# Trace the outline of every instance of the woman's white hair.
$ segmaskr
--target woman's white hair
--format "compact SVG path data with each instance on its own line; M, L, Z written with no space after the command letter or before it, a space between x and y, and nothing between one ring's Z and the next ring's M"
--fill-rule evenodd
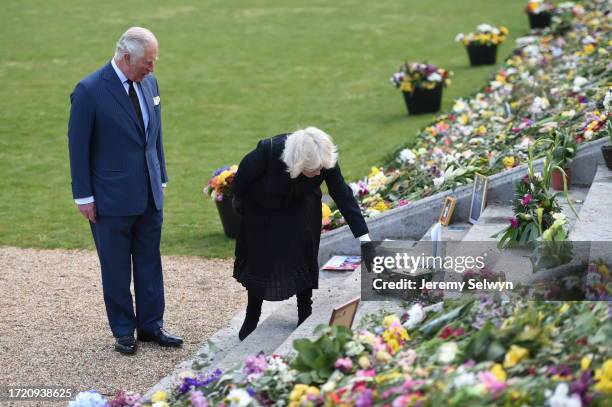
M316 171L322 168L328 169L332 168L336 165L338 157L337 148L330 136L321 130L315 127L306 127L308 128L298 130L289 135L286 140L284 150L281 157L282 161L286 164L291 178L297 178L304 171Z
M137 59L143 57L145 50L148 44L153 43L158 44L157 39L151 31L145 28L139 27L130 27L119 39L116 44L115 59L117 60L122 59L125 54L128 54Z

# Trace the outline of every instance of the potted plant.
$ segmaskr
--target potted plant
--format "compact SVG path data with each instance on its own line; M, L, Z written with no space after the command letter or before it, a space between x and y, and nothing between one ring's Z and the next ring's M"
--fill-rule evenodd
M238 234L240 223L240 215L235 212L232 206L232 183L238 168L237 165L220 167L214 171L213 176L203 190L203 193L210 196L215 203L221 220L225 235L230 238L236 238Z
M460 33L456 36L455 40L464 44L468 53L471 66L488 65L496 64L497 50L498 45L504 42L509 32L507 28L503 26L499 28L486 24L477 25L476 32L471 32L467 34Z
M610 145L605 145L601 147L602 154L606 163L607 168L612 171L612 126L612 122L608 121L606 131L608 135L610 143L611 143Z
M525 10L528 15L531 29L537 29L544 28L548 27L551 23L552 14L555 9L554 5L550 2L545 0L530 0L527 5Z
M567 130L553 132L552 156L557 168L553 168L551 174L551 185L554 190L561 191L566 188L569 189L571 182L571 171L569 165L576 155L577 149L577 143Z
M400 68L391 78L393 85L402 91L409 114L434 113L440 111L442 96L442 89L450 83L450 78L451 72L431 64L411 62L406 62Z

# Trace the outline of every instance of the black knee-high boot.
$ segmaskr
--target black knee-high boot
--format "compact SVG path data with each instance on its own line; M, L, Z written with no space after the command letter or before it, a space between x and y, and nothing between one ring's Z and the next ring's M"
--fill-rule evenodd
M239 339L242 341L256 329L261 313L263 299L256 297L249 292L248 295L248 302L247 306L245 319L241 328L239 332Z
M297 326L301 325L312 313L312 289L307 289L297 294L298 318L298 322Z

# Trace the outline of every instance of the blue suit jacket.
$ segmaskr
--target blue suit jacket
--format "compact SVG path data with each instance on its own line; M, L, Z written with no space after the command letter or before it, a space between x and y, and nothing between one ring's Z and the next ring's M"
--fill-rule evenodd
M157 81L153 75L149 75L140 83L149 117L148 130L146 139L128 95L110 63L99 70L91 74L79 82L71 95L71 109L68 130L68 135L73 197L77 199L94 195L98 215L115 216L130 216L145 213L148 200L148 190L150 186L156 208L161 211L163 205L162 183L168 182L162 140L161 117L161 105L154 105L154 98L159 96Z

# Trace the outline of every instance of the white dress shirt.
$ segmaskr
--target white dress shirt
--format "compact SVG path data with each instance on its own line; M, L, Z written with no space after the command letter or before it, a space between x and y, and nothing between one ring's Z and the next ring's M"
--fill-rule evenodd
M144 100L142 92L140 88L140 83L134 82L133 83L138 98L142 114L145 127L145 137L148 137L147 130L148 130L149 116L147 106ZM127 83L128 79L125 75L119 68L116 64L114 58L111 60L111 64L114 70L121 82L125 90L127 95L129 96L129 84ZM79 205L88 204L94 202L95 200L93 196L90 197L75 199L75 203ZM162 183L162 187L166 187L166 183Z

